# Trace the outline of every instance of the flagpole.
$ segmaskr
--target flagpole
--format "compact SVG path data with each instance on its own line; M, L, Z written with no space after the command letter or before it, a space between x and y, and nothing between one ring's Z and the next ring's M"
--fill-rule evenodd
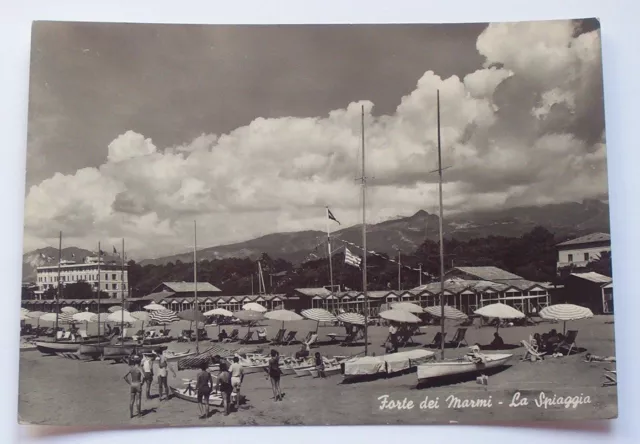
M442 169L441 146L440 110L440 102L439 89L437 92L437 122L438 162L439 184L439 230L440 252L440 279L441 283L440 294L441 316L441 358L444 359L445 349L445 344L444 337L445 333L444 316L445 297L444 278L444 256L443 233L443 196Z
M398 291L400 291L402 290L401 285L401 253L399 249L398 252Z
M362 165L362 227L363 249L363 270L362 274L363 282L363 292L365 299L364 321L365 351L365 356L368 356L368 317L369 305L367 289L367 256L366 233L366 187L365 164L365 146L364 123L364 107L362 104L361 111L361 121Z
M333 298L334 296L333 274L332 265L332 253L331 244L329 216L329 209L330 208L326 207L326 217L327 239L328 255L330 278L330 293ZM335 299L332 299L332 304L334 315L336 310L335 303Z
M193 270L194 274L194 315L196 326L196 336L195 334L196 342L196 355L199 354L199 337L198 318L197 314L199 314L198 304L197 283L197 252L196 254L197 246L197 231L196 222L194 219L194 248L193 252L194 266Z
M124 237L122 240L122 257L121 292L122 305L121 316L121 342L124 346L124 321L125 299L124 287L125 267L125 248Z
M62 245L62 230L59 233L59 248L58 275L57 279L58 285L56 296L56 311L55 330L54 337L57 342L59 323L59 313L60 309L59 302L61 291L61 267Z

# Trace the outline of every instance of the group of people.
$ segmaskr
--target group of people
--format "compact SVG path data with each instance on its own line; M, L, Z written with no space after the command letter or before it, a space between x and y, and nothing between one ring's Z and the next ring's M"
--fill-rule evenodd
M543 333L541 336L539 333L535 333L533 337L532 345L537 351L542 352L549 354L556 352L557 346L560 344L562 344L565 338L563 334L556 331L556 329L552 329L547 333Z
M214 385L214 378L208 370L208 363L204 362L201 366L201 370L196 379L196 386L197 400L200 413L200 420L209 417L209 397L214 390L220 394L223 401L224 415L228 416L231 411L232 401L234 401L235 409L239 409L241 385L244 379L244 370L237 356L235 356L231 365L224 361L219 362L219 371Z
M154 379L154 362L157 367L157 381L160 401L167 400L170 398L170 391L168 385L168 371L170 370L175 378L177 373L169 365L163 350L158 350L153 353L145 355L141 357L136 355L132 356L129 361L130 367L129 371L124 377L125 381L130 385L130 418L134 417L134 407L137 403L137 415L141 415L142 409L142 387L146 385L146 400L151 399L151 389Z

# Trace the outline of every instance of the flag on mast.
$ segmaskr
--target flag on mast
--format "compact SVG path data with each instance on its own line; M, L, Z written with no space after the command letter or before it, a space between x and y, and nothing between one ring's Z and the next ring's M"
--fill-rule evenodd
M116 255L118 254L117 250L115 246L113 246L113 254L117 254Z
M362 260L362 259L354 254L347 248L345 248L345 263L352 266L359 268L361 264Z
M334 221L341 225L340 223L335 217L332 213L330 209L327 206L327 215L329 219Z

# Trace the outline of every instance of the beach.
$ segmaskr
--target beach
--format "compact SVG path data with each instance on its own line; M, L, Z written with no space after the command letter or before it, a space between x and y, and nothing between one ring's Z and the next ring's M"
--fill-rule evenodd
M583 362L585 351L600 356L615 356L613 316L596 316L590 319L568 322L567 329L578 330L577 344L584 352L559 358L547 357L540 362L519 361L525 352L522 346L505 351L514 355L507 368L489 376L486 387L471 380L427 388L418 389L416 373L366 382L342 384L342 374L323 379L288 375L282 377L281 386L285 396L283 402L274 402L270 383L263 373L248 374L241 388L248 401L238 411L224 417L221 408L211 408L215 412L207 419L199 419L197 404L174 398L165 402L157 399L157 384L152 387L153 400L143 399L143 416L129 419L129 388L123 378L128 371L128 365L100 361L84 362L53 356L43 356L37 351L25 351L20 353L19 414L21 422L29 424L113 426L142 425L318 425L468 423L510 420L543 420L604 419L617 417L617 387L602 387L604 369L615 369L615 363ZM320 347L311 349L328 357L359 354L364 351L364 346L342 347L338 344L326 344L328 333L345 334L342 327L319 326ZM547 332L552 328L562 331L563 324L543 322L535 326L500 328L504 343L517 345L531 334ZM369 354L384 355L383 343L388 333L387 327L369 327ZM474 325L468 328L466 338L469 344L488 344L496 328ZM432 340L440 326L422 327L423 334L414 337L415 345L401 350L423 347ZM285 328L298 331L298 339L316 329L316 323L311 321L286 322ZM254 344L266 353L274 347L284 356L291 356L301 345L277 346ZM182 387L182 378L193 378L196 370L179 371L176 379L169 373L169 386ZM283 324L274 321L265 321L260 324L267 328L270 339ZM195 348L195 343L176 343L168 343L169 350L180 351ZM462 356L468 348L446 348L445 358ZM176 336L190 324L182 321L172 324L172 335ZM449 338L454 334L457 324L447 321L446 328ZM218 327L208 327L209 337L217 337ZM214 344L207 340L199 345L201 351ZM247 330L244 326L240 331L241 338ZM90 326L90 333L95 332L95 324ZM227 333L236 327L226 326ZM435 350L439 360L441 351Z

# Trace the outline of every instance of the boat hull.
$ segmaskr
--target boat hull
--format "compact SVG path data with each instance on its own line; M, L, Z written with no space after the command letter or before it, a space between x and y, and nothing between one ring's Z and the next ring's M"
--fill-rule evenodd
M78 348L77 354L81 360L98 360L103 356L104 352L105 346L96 344L95 345L91 344L87 345L83 344Z
M36 349L45 355L54 355L60 353L76 353L81 343L63 342L56 342L36 341L35 343Z
M512 358L513 354L491 354L489 355L484 355L486 361L478 363L462 361L441 361L419 365L417 371L418 382L421 383L437 378L475 373L503 366Z

